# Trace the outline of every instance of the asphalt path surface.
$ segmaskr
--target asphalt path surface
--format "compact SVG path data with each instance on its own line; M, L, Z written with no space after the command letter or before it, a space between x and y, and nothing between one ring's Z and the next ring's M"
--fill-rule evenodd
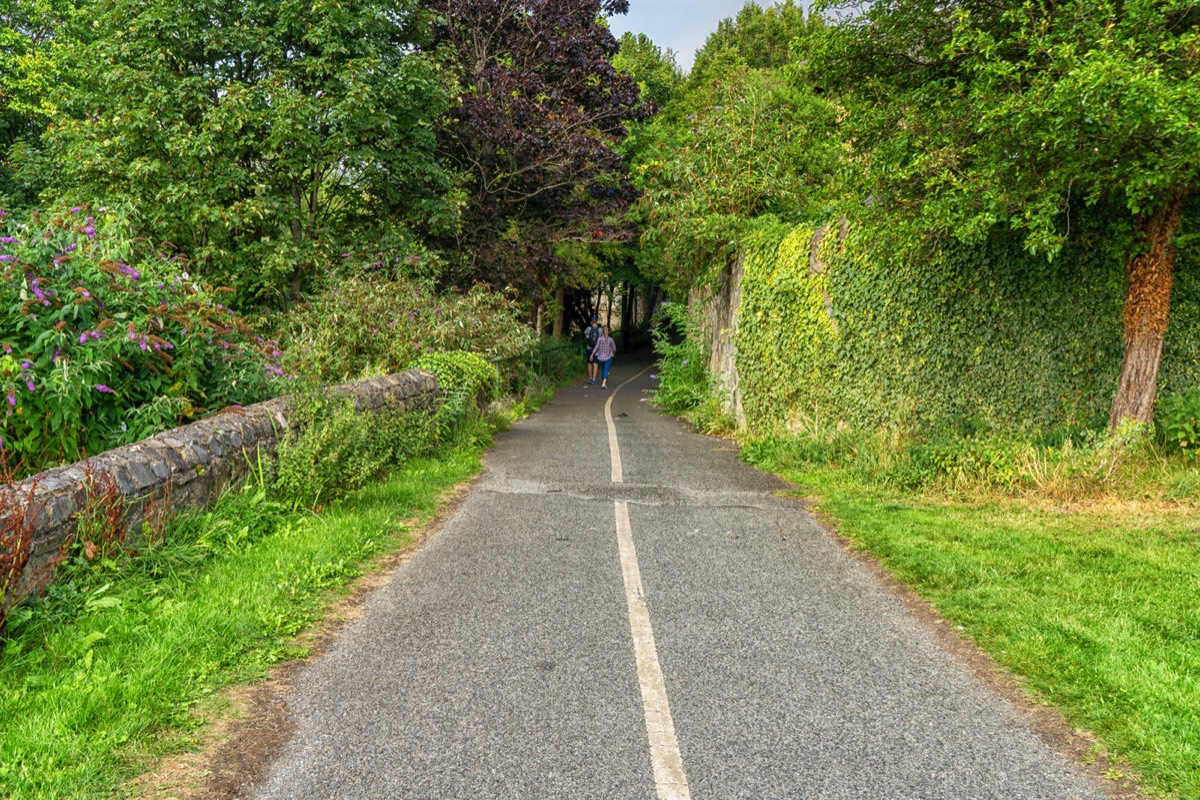
M646 400L655 383L647 364L618 361L608 391L585 385L561 391L547 407L498 438L484 473L440 531L368 601L365 613L303 675L287 700L299 728L255 796L267 799L650 798L825 798L1069 799L1105 796L1026 728L1020 711L998 697L938 645L937 638L784 492L785 484L738 461L733 444L692 433L676 420L657 414ZM619 470L615 470L609 428L619 444ZM629 522L621 541L622 507Z

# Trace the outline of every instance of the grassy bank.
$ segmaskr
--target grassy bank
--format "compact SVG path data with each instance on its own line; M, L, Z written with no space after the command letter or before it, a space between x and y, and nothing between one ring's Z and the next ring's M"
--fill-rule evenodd
M1169 499L1142 486L1133 498L1113 494L1060 502L1033 495L982 494L968 499L945 492L917 492L866 480L854 469L812 462L808 449L778 442L747 448L747 459L796 483L852 544L875 555L896 578L913 588L1042 699L1060 708L1072 725L1095 732L1106 751L1136 768L1143 786L1165 797L1200 798L1200 578L1200 535L1194 502Z
M411 543L410 532L427 523L451 488L476 472L493 433L528 409L520 404L506 413L467 423L433 455L408 459L386 478L315 513L273 499L277 494L254 484L222 497L211 509L170 520L155 544L91 559L78 555L61 567L59 577L43 597L18 609L10 620L0 659L0 796L16 798L88 798L126 795L133 778L153 766L157 758L195 746L191 733L206 723L199 710L221 688L265 678L272 665L307 654L297 635L310 628L365 570L377 569Z

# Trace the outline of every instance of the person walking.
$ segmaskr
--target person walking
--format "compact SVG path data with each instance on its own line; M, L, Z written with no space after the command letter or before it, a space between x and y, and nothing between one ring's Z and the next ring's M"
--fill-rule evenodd
M593 316L588 327L584 330L585 344L585 356L587 363L587 372L588 376L587 381L590 384L595 384L598 372L598 365L592 355L597 343L603 332L603 328L599 325L597 316Z
M616 343L608 334L608 330L601 325L601 334L591 354L591 360L592 364L598 364L601 378L601 389L607 389L607 379L612 361L616 351Z

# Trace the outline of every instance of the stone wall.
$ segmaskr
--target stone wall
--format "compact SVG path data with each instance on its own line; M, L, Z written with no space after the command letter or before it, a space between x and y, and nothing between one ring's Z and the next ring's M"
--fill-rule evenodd
M722 398L724 412L742 429L745 425L745 416L742 407L736 359L736 346L735 339L738 327L738 314L741 303L741 285L744 274L744 254L739 254L722 272L716 286L693 289L689 294L688 303L693 310L698 312L704 344L709 354L709 370L715 381L718 394Z
M49 560L74 528L74 517L86 498L88 476L108 475L127 505L131 527L139 530L145 509L150 502L164 503L173 508L206 504L228 486L238 483L261 457L273 456L277 444L289 429L293 415L287 398L279 398L247 407L229 409L214 416L93 457L88 461L57 467L1 488L0 492L15 494L19 505L36 513L29 570ZM391 408L413 410L433 407L439 394L435 377L429 372L415 370L331 388L332 393L353 397L355 409L361 413ZM8 520L0 516L0 530Z

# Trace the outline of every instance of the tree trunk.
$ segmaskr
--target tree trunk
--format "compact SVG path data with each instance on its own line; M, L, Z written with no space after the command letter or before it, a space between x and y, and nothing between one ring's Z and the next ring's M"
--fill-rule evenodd
M634 313L633 305L636 301L636 295L631 282L627 281L623 285L623 290L621 320L621 348L623 353L629 353L631 346L631 340Z
M1124 309L1124 353L1118 388L1110 417L1110 428L1114 429L1126 420L1148 423L1152 421L1163 342L1168 323L1175 257L1174 237L1178 230L1187 191L1181 188L1172 189L1155 213L1138 218L1136 248L1127 266L1128 283Z
M560 287L556 291L555 296L555 300L557 308L552 335L556 338L560 338L564 335L565 327L565 292L564 288Z

